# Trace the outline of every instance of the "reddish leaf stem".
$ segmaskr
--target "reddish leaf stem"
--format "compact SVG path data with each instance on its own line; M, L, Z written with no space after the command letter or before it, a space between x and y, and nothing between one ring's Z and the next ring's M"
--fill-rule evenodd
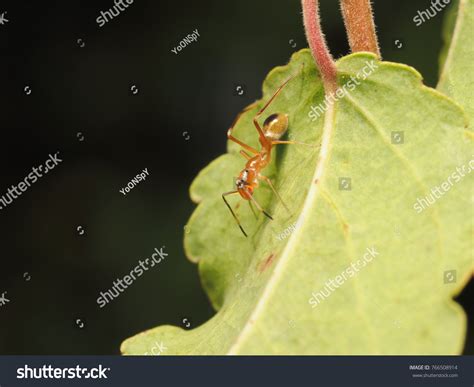
M326 93L335 91L337 84L337 72L335 64L326 44L324 35L321 29L318 5L318 0L302 0L303 18L306 35L313 57L321 73L323 80Z
M352 52L366 51L374 53L380 58L380 53L373 17L372 9L370 0L340 0L341 8L348 36L349 42Z

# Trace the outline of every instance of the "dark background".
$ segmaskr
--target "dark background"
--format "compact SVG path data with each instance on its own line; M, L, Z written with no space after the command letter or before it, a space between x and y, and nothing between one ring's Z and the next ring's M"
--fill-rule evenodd
M0 26L0 126L0 196L58 150L63 162L0 212L1 251L0 292L7 291L8 304L0 308L0 354L116 354L123 339L161 324L184 325L183 318L196 327L214 314L199 282L197 267L186 260L182 247L183 229L194 208L188 196L188 187L199 170L225 151L226 131L234 116L246 105L261 96L260 86L269 69L287 62L292 52L306 46L299 0L223 0L137 1L100 29L95 20L100 13L114 6L112 1L0 1L0 10L10 22ZM429 0L375 0L374 8L383 59L412 65L422 73L428 86L436 85L443 13L417 28L412 20L418 10L430 7ZM109 289L115 279L124 275L163 244L169 254L166 260L147 272L115 300L100 310L96 302L99 292ZM338 4L333 0L321 1L323 25L332 52L337 59L349 52ZM459 298L469 316L469 340L472 353L474 288L472 281ZM118 191L146 167L151 175L125 196ZM170 51L197 28L201 37L176 55ZM242 97L236 93L238 84L246 90ZM130 91L133 84L140 90L135 95ZM32 92L28 96L23 89L28 85ZM77 231L79 225L86 231L82 236Z

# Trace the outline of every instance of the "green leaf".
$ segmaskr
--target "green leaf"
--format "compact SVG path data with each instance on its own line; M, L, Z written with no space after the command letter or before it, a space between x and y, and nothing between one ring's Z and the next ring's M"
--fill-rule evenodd
M474 118L474 79L472 65L472 61L474 57L474 45L472 41L474 34L474 0L458 0L459 5L453 4L452 8L445 18L444 36L445 46L440 57L440 62L442 65L442 69L437 89L451 97L463 107L468 115L471 122Z
M445 61L448 54L454 30L458 13L459 0L453 0L450 4L445 12L445 15L442 28L442 32L443 46L440 53L439 58L439 63L440 75L444 65Z
M377 69L345 96L329 106L324 116L312 121L308 114L325 99L322 84L309 50L305 49L294 54L289 64L272 70L263 84L263 98L242 116L234 131L236 137L256 147L258 136L251 119L282 83L292 75L296 75L264 114L280 112L289 114L288 138L315 145L278 145L271 165L263 172L272 179L291 212L287 212L264 183L255 192L256 199L274 216L272 221L261 215L256 220L246 203L234 197L233 205L241 203L238 214L250 237L243 236L221 198L222 193L233 189L233 179L246 164L236 145L229 142L229 151L201 171L191 186L191 198L200 204L190 218L185 236L185 249L189 258L198 264L203 285L218 313L206 323L189 331L170 326L161 326L128 339L122 345L123 354L145 354L157 342L167 346L167 354L457 354L463 349L467 320L462 309L451 297L460 292L472 273L472 223L466 213L472 205L472 173L453 181L453 173L471 160L471 134L465 129L466 118L459 106L437 91L424 86L419 73L405 65L378 61L375 56L367 53L353 54L338 60L339 85L345 85L372 61ZM452 183L439 199L418 214L414 206L418 198L423 198L449 178ZM327 296L313 308L311 297L326 287ZM330 279L338 285L329 293L326 284ZM341 184L340 178L350 178L351 185Z

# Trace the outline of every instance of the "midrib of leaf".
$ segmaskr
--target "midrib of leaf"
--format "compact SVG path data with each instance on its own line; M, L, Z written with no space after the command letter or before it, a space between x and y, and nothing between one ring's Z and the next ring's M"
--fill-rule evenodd
M319 186L318 182L322 179L329 157L331 142L331 137L335 124L335 104L330 100L325 113L321 146L319 156L313 177L310 182L311 186L305 199L302 210L298 217L297 223L298 227L290 236L280 257L276 263L275 267L266 285L260 298L250 316L237 337L234 343L228 351L228 355L234 355L238 353L239 346L251 332L253 326L263 312L268 299L271 297L273 289L277 285L280 278L284 272L285 266L290 258L294 246L303 228L302 227L306 214L310 213L319 192Z

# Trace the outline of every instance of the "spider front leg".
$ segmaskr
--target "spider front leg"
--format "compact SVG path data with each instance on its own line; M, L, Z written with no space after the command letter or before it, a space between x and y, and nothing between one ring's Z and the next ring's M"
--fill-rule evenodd
M230 128L228 129L227 134L228 139L238 144L248 151L254 154L258 154L260 152L254 148L236 138L232 135L232 132L236 124L242 115L249 110L251 110L255 105L255 103L248 106L238 114L236 118L234 120Z
M232 191L222 194L222 197L226 205L230 211L237 224L244 235L246 237L248 236L243 227L239 219L230 205L226 199L226 196L238 194L238 191Z
M242 156L248 160L249 160L253 157L252 156L248 154L248 153L243 150L239 150L241 151L239 152Z
M259 179L264 180L270 187L274 193L277 197L288 212L291 213L291 212L276 189L273 184L271 180L267 177L262 175L259 175Z

